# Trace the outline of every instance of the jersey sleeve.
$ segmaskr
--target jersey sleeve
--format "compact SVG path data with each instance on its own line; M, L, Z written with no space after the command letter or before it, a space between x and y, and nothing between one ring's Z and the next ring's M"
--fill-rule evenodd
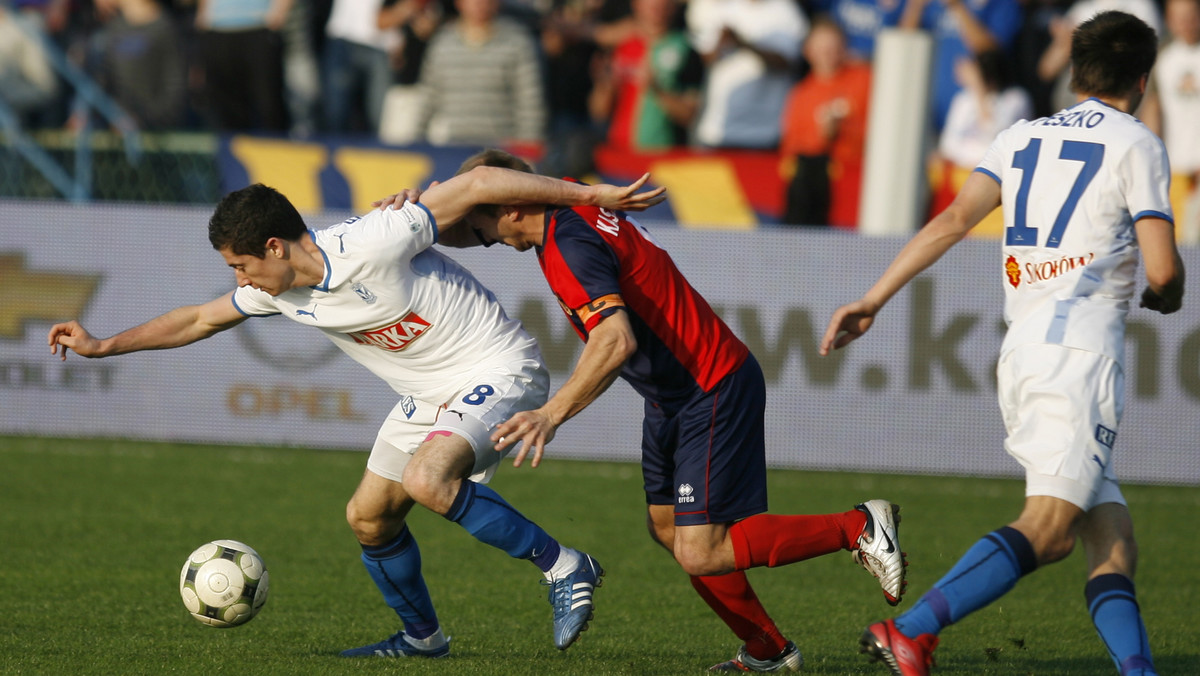
M1120 180L1128 210L1134 222L1147 217L1160 218L1174 224L1174 218L1169 198L1170 178L1169 164L1165 148L1159 139L1147 132L1139 141L1131 146L1120 168Z
M232 301L236 310L247 317L276 315L281 313L274 301L273 297L269 294L249 286L244 286L236 289L232 297Z
M601 320L625 305L620 293L620 265L615 252L599 234L580 220L576 222L560 223L556 230L555 239L557 255L547 262L547 272L554 291L564 305L577 316L586 331L590 332Z
M360 247L363 251L383 254L392 259L409 259L436 243L438 232L434 217L427 207L418 203L405 202L398 209L390 206L386 209L373 211L365 215L351 226L356 232L354 237L346 237L346 245Z
M984 156L974 171L984 174L993 179L998 184L1002 185L1001 175L1003 175L1006 141L1009 135L1007 129L998 135L989 147Z

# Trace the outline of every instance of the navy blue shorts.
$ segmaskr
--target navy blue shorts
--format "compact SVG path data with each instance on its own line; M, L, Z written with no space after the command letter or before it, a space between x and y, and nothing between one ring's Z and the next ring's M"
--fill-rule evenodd
M767 497L764 424L765 384L760 366L751 354L738 370L722 379L712 391L699 393L689 400L673 407L646 400L641 463L648 505L675 505L675 525L680 526L730 522L767 511Z

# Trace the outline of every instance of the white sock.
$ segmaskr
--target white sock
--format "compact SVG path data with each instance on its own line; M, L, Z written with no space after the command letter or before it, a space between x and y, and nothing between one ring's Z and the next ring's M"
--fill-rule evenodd
M577 570L582 560L579 551L566 547L561 547L559 555L552 567L544 573L546 579L552 581L569 575Z
M415 647L425 650L429 650L438 648L444 645L448 641L439 626L435 633L423 639L416 639L406 634L404 637L407 642Z

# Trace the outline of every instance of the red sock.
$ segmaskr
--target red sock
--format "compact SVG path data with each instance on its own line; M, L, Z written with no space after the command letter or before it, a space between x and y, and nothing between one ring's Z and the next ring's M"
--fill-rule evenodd
M762 566L775 567L853 547L866 522L866 514L857 510L852 510L844 513L821 515L777 515L759 514L735 523L730 529L737 571Z
M759 601L745 574L741 571L718 576L691 577L692 585L704 600L745 644L748 653L757 659L769 659L775 657L785 649L786 641Z

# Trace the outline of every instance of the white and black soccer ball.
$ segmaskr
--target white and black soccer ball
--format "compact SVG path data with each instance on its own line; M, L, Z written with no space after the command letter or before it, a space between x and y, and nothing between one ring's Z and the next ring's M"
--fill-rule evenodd
M187 609L196 620L214 627L232 627L246 623L260 611L267 599L269 578L264 562L254 549L243 543L232 540L217 540L205 544L195 550L183 565L180 580L180 594Z

